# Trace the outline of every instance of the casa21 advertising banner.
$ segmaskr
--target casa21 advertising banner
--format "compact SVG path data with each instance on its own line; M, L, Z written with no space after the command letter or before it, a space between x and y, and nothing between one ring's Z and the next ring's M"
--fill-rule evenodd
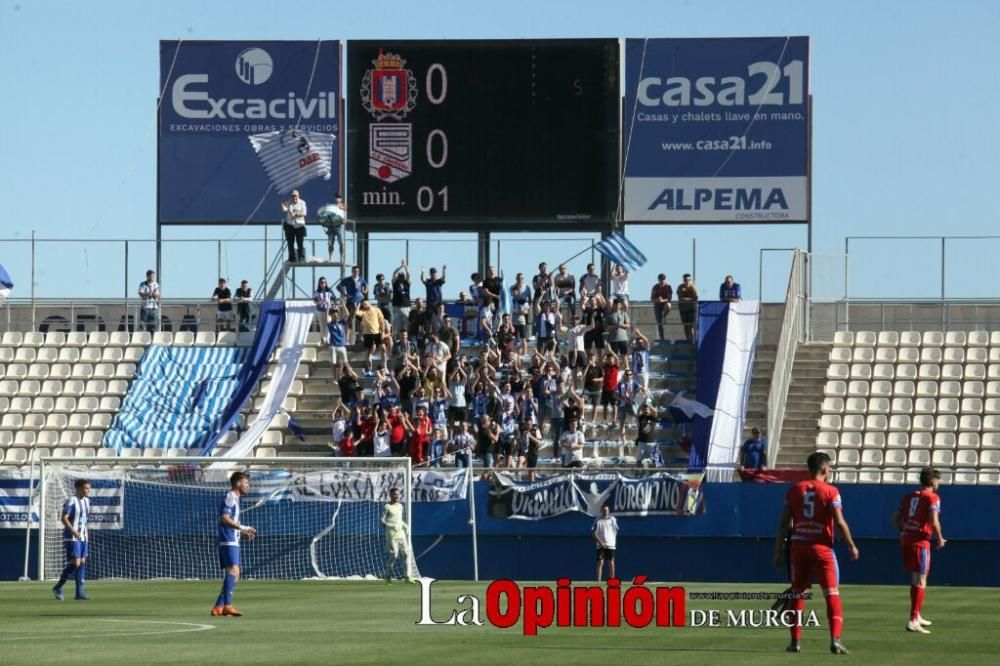
M626 39L626 110L623 127L625 148L624 218L625 222L722 223L800 223L808 221L809 83L809 37L773 37L767 38L698 39Z
M339 191L342 134L341 81L341 42L333 41L162 41L160 45L160 90L158 138L158 219L161 224L234 223L268 223L280 220L279 199L288 193L277 191L282 182L298 183L307 177L312 178L297 187L309 207L309 217ZM287 147L288 153L263 151L262 146ZM310 172L295 181L294 169ZM323 178L311 177L322 170Z

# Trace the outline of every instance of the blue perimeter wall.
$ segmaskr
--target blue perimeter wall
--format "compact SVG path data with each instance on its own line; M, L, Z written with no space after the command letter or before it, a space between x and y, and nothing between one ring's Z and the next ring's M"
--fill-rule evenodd
M619 518L618 577L627 578L642 574L659 581L684 582L785 583L785 573L774 570L771 564L773 537L787 484L714 484L706 488L706 513L693 518L671 517ZM575 580L593 579L594 545L589 533L592 519L578 514L538 521L495 519L487 516L486 503L489 483L476 482L479 565L481 579L551 580L565 576ZM1000 488L981 486L947 486L941 488L943 531L949 542L945 550L932 550L931 582L936 585L1000 587L1000 521L995 518L1000 507ZM903 584L909 581L902 569L898 541L889 519L909 486L891 485L840 485L845 514L862 554L859 562L850 562L844 545L837 543L842 583ZM421 574L441 579L472 579L471 535L467 502L415 503L414 546ZM0 530L0 580L13 580L22 574L24 530ZM37 578L33 537L30 575Z

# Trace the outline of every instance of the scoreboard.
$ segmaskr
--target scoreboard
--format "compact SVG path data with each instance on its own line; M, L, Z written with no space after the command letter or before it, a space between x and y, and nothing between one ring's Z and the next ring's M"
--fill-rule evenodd
M618 195L620 106L619 45L616 39L541 40L348 41L348 201L351 217L371 230L395 228L461 230L538 227L606 228L615 216Z

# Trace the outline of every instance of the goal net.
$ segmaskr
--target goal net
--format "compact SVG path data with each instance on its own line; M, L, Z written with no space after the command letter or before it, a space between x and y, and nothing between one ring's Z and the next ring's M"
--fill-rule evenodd
M174 458L150 464L150 460L104 459L43 460L41 474L39 571L41 579L57 579L65 564L62 515L64 503L74 495L74 483L81 478L91 482L90 497L88 579L214 579L221 576L216 541L221 508L233 471L249 472L251 488L240 500L240 522L258 530L254 540L241 539L241 577L249 579L297 579L419 577L412 553L411 526L411 473L409 459L250 458L242 459ZM382 515L391 488L399 488L404 511L407 549L395 559L389 558Z

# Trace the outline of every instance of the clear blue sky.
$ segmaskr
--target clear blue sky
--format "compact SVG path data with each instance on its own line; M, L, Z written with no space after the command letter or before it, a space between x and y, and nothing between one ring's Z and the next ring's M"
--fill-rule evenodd
M28 244L6 241L31 237L74 239L154 238L156 165L155 101L158 93L158 40L163 39L252 39L652 37L811 35L811 82L814 99L814 248L821 253L843 253L845 235L986 235L999 232L1000 2L985 0L867 2L731 1L533 1L307 2L58 2L2 0L0 4L0 200L6 202L0 235L0 259L18 284L14 296L29 296ZM696 279L712 294L725 273L734 272L749 297L757 297L759 247L805 246L805 226L629 227L626 233L645 249L651 261L633 279L633 293L645 293L658 271L666 271L674 282L693 266L692 243L697 241ZM852 245L851 296L937 296L941 249L937 241L913 241L905 244L868 242ZM39 296L122 296L125 277L122 244L70 242L40 245L36 284ZM947 247L947 294L956 297L996 297L1000 241L962 241ZM164 295L176 296L210 295L218 270L215 243L175 246L165 252ZM452 294L465 287L474 262L472 237L438 235L410 243L411 265L450 263ZM505 273L532 272L539 258L555 263L588 246L586 240L523 241L501 245L501 265ZM232 279L259 280L264 258L248 244L226 243L221 270ZM248 239L261 237L260 228L168 229L166 238ZM376 238L372 252L373 267L390 271L402 256L404 243ZM128 285L136 284L153 258L151 242L131 245ZM786 264L776 259L765 265L765 298L782 296ZM842 259L831 259L820 290L839 296Z

